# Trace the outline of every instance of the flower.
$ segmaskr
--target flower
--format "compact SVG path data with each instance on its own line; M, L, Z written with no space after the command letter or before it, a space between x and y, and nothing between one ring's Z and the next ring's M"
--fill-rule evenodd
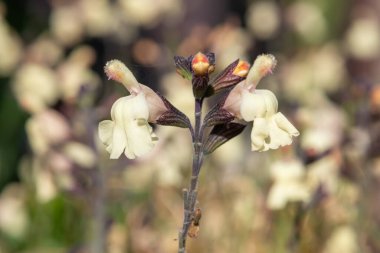
M208 74L210 66L210 63L206 55L205 55L200 52L198 52L194 57L191 62L191 66L193 71L195 75L204 75Z
M273 184L270 189L268 195L267 204L268 208L274 210L283 209L288 202L300 202L307 203L310 199L311 195L309 191L308 187L305 181L306 174L304 165L298 159L292 158L284 158L278 161L277 161L271 165L270 170L271 177L273 180Z
M106 145L106 149L110 154L110 159L118 159L123 152L127 158L132 159L146 154L154 147L155 143L158 139L148 122L156 122L164 112L168 110L163 101L155 92L148 87L139 83L128 68L121 62L117 60L112 60L105 65L105 72L109 78L122 83L127 88L131 95L120 98L114 103L111 109L111 120L105 120L99 123L99 139Z
M232 90L226 99L222 108L230 113L236 118L249 122L254 121L251 136L251 147L252 151L266 151L269 149L276 149L282 146L288 145L292 143L292 137L300 135L298 131L287 119L282 113L278 112L278 102L276 97L271 91L256 89L257 84L263 77L272 72L276 64L275 56L269 55L260 55L255 61L249 72L246 80L241 82L236 86Z
M144 155L152 149L157 138L152 132L152 128L148 123L149 111L146 99L144 93L139 93L137 96L132 95L120 98L113 104L111 111L111 116L112 120L105 120L99 123L99 136L103 143L107 146L106 150L110 153L110 158L115 159L119 158L123 151L128 158L131 159Z

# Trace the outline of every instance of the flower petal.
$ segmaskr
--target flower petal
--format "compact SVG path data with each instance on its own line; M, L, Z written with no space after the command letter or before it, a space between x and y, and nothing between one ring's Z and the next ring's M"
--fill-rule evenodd
M114 126L114 122L110 120L104 120L99 123L98 129L98 133L99 137L103 144L104 144L107 146L109 146L112 142L112 135Z
M298 136L299 134L299 132L284 115L280 112L277 112L273 117L274 120L278 126L280 128L288 133L292 136Z
M251 134L251 150L254 151L264 151L268 150L268 146L265 140L269 135L268 124L267 120L264 118L256 118L254 122L254 123Z
M242 99L240 108L240 112L242 117L245 121L253 121L257 117L266 117L271 116L277 112L278 103L276 97L271 91L267 90L256 90L253 92L247 91L249 90L244 90L242 94Z
M157 138L153 138L152 133L152 129L151 127L145 119L145 124L141 125L142 119L138 120L135 120L131 122L130 123L130 127L126 128L126 130L128 146L131 150L136 156L140 156L144 155L150 151L154 146L154 141Z
M123 152L126 146L126 136L124 130L121 125L116 123L113 130L112 141L112 148L110 156L110 159L118 159Z
M270 136L271 141L269 144L270 148L275 149L282 146L290 145L292 142L292 136L298 136L299 134L298 130L292 125L282 113L277 113L271 117L269 126Z
M271 123L269 126L269 135L270 137L269 148L274 149L276 149L282 146L290 145L292 142L292 140L291 135L290 135L285 131L281 129L276 125L274 121L271 121Z

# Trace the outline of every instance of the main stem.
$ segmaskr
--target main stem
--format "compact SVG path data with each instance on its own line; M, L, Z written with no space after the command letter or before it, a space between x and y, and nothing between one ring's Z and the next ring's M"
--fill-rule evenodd
M192 135L193 149L193 155L192 172L190 184L190 188L183 191L184 205L184 217L183 226L179 233L179 248L178 253L186 253L186 243L187 235L191 222L192 216L194 211L197 198L197 190L198 180L199 174L203 159L202 142L202 138L203 134L201 131L202 127L201 120L202 109L203 99L195 99L195 124L194 131Z

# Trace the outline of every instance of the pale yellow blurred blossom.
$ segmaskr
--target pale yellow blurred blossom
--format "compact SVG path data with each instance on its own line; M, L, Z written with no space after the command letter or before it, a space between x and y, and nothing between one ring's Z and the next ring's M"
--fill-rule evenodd
M39 112L43 110L49 106L53 104L58 100L60 93L59 88L57 84L58 81L55 72L51 69L41 65L37 64L30 63L26 63L21 66L15 74L14 78L12 82L13 88L17 99L22 107L29 112L34 113Z
M315 4L313 2L297 1L287 9L286 18L291 27L307 42L311 43L320 42L326 36L327 30L327 23L320 8Z
M283 89L285 93L285 95L291 99L296 100L306 105L315 106L325 102L326 98L325 93L335 92L344 84L347 77L347 73L343 56L339 49L338 45L334 44L327 44L319 49L306 54L300 54L296 56L282 68L282 77L284 81Z
M4 76L9 75L13 71L20 59L22 55L22 44L20 39L13 29L7 24L5 20L0 14L0 71L0 76Z
M68 123L64 117L56 111L52 110L47 110L40 113L34 115L27 120L26 125L26 131L28 135L29 142L34 153L40 156L50 150L52 146L63 142L69 138L70 134L70 127Z
M124 15L132 22L136 25L140 25L148 27L152 27L158 24L161 18L170 17L175 18L182 14L182 1L172 0L118 0L118 3L124 12Z
M342 225L334 229L323 250L322 253L335 253L339 252L350 253L356 253L361 252L359 248L358 240L358 236L353 227L349 225Z
M70 46L80 41L85 33L83 25L83 21L82 10L77 6L73 4L66 4L68 5L63 5L52 9L52 13L50 17L50 25L52 33L57 40L64 46Z
M26 53L26 58L31 62L38 63L42 65L53 66L62 58L63 54L63 49L50 35L44 34L38 38L27 48Z
M269 1L258 1L260 2L255 2L250 5L246 16L247 24L254 36L260 39L269 39L276 35L278 31L281 22L280 17L280 12L279 8L275 2Z
M117 60L112 60L107 63L105 67L105 71L108 77L123 84L132 95L120 98L114 103L111 109L111 116L112 120L105 120L99 123L99 139L106 145L106 149L110 154L110 159L118 159L123 152L130 160L140 156L144 155L154 148L155 143L158 139L156 135L152 132L152 128L148 122L155 122L160 115L167 110L161 98L155 92L145 85L139 84L129 69L121 62Z
M39 202L44 203L48 202L54 198L57 194L57 190L52 173L52 172L48 170L42 166L42 161L38 160L39 159L34 159L33 164L33 174L34 184L36 188L36 198Z
M275 56L269 55L258 56L249 72L246 80L240 83L231 91L224 104L223 108L233 114L234 116L247 122L254 121L251 136L251 151L266 151L270 149L276 149L283 146L292 144L292 137L300 135L298 131L287 119L282 113L277 112L278 102L274 94L268 90L261 90L255 89L258 83L263 77L272 72L276 64Z
M96 161L96 157L94 152L91 148L84 144L77 142L71 141L66 143L63 147L63 154L69 158L72 162L82 167L83 168L93 168L95 165Z
M71 160L65 155L61 152L55 151L51 151L47 157L46 156L47 162L47 166L53 171L59 174L59 173L64 172L68 172L73 168L73 164Z
M87 32L90 36L100 36L109 34L112 30L113 20L118 19L118 17L114 15L110 2L106 0L81 0L78 4L83 11L83 20L85 28Z
M363 60L368 60L377 58L380 53L380 27L379 22L376 17L362 17L364 18L359 18L353 21L347 32L345 41L347 50L350 55L358 59Z
M343 137L344 129L346 124L346 120L344 112L339 108L334 105L329 103L330 104L322 104L318 107L305 107L299 110L297 115L299 120L305 127L304 133L301 137L301 145L304 150L312 151L314 153L319 154L332 148L340 145L341 141Z
M227 22L224 24L216 27L210 31L209 39L211 47L211 51L217 55L218 63L216 66L217 68L221 67L223 68L238 58L243 59L247 59L247 50L251 47L253 42L246 30L242 29L240 26L231 22Z
M79 94L80 94L81 88L86 87L86 91L93 90L100 85L100 79L96 73L89 68L95 60L95 53L93 49L87 46L81 46L74 50L70 55L67 60L60 65L57 70L59 81L58 83L62 93L63 98L68 102L72 102L76 101Z
M307 128L307 129L303 131L301 142L301 145L303 149L311 151L313 153L320 154L329 149L337 144L337 138L340 138L340 136L336 136L333 131L328 130L330 129L316 128Z
M345 59L338 45L334 43L324 45L321 49L310 55L310 66L312 70L312 80L315 86L327 92L333 92L337 90L344 84L347 73L345 63Z
M328 155L314 162L307 166L307 179L306 181L311 191L315 191L318 187L322 185L324 190L329 193L333 193L336 192L338 185L339 177L340 161L336 159L335 155Z
M276 162L272 164L271 169L271 176L274 182L270 189L267 201L267 206L271 209L281 209L285 207L288 202L300 201L301 202L307 202L310 198L310 193L306 184L305 183L305 169L303 164L299 160L292 158L288 159L286 158Z
M28 216L26 208L25 197L25 190L18 185L12 184L6 187L2 192L0 196L0 230L5 234L16 239L20 239L26 234L29 224Z

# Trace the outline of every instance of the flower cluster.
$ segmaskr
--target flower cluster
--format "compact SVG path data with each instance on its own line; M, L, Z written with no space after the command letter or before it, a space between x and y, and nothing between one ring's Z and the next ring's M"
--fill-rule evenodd
M278 112L278 102L275 96L271 91L263 89L255 89L260 80L269 73L271 73L276 65L276 61L273 55L260 55L255 61L249 72L246 80L241 82L231 91L222 108L233 114L236 118L241 119L247 122L253 122L253 126L251 134L251 147L252 151L265 151L269 149L276 149L282 146L288 145L292 143L292 137L300 135L298 131L287 119L282 113Z
M265 151L278 148L292 143L292 137L300 135L298 131L278 109L278 102L275 95L271 91L263 89L255 89L261 79L273 71L276 65L276 59L271 55L261 55L257 57L252 67L246 61L236 60L210 82L209 75L215 70L215 55L211 53L206 54L198 53L187 58L176 56L175 61L177 72L185 78L191 80L195 99L201 101L219 92L226 92L215 106L205 117L203 123L203 127L212 127L208 138L202 138L203 151L205 154L210 153L225 142L239 134L249 122L253 122L251 137L251 151ZM123 152L128 158L133 159L149 152L154 146L158 138L152 131L151 123L189 128L194 136L193 129L187 117L161 96L148 87L138 82L130 70L121 62L113 59L106 64L105 71L109 79L119 82L125 86L130 95L118 99L113 105L111 111L111 120L105 120L99 123L99 137L106 147L111 159L118 159Z

